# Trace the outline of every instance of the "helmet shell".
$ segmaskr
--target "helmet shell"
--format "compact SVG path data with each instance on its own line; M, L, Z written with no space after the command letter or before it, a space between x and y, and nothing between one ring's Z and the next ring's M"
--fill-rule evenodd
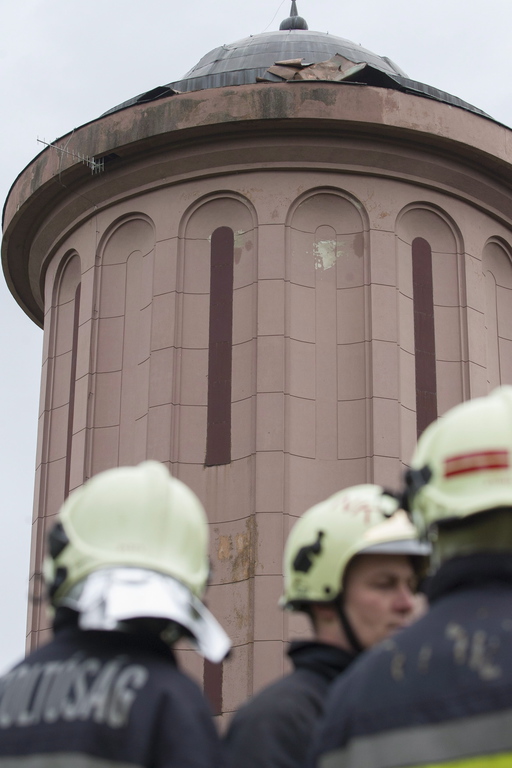
M412 471L407 474L409 482L415 471L423 470L424 479L415 486L410 481L409 506L415 523L423 535L432 525L464 518L485 511L502 507L512 506L512 386L504 386L496 389L488 396L471 400L455 407L429 426L420 437L411 462Z
M344 575L350 561L358 554L373 553L426 555L425 547L417 539L416 530L402 510L397 510L397 500L383 493L381 486L366 484L344 489L306 511L293 527L286 543L284 555L284 594L279 604L292 610L303 610L305 602L331 602L342 592Z
M198 498L185 484L170 475L164 465L154 461L147 461L136 467L124 467L108 470L95 476L71 494L62 506L58 517L68 542L56 556L48 559L46 567L47 580L53 582L58 569L66 576L53 595L54 605L67 594L73 585L99 569L123 566L142 568L172 576L190 589L196 596L201 597L205 590L209 571L208 550L208 528L206 514Z

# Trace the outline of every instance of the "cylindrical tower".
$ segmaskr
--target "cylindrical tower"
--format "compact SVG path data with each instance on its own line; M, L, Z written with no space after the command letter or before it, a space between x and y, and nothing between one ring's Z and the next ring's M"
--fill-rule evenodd
M5 203L3 262L8 285L25 311L45 329L31 576L37 594L46 532L67 493L101 470L150 458L162 461L202 498L211 522L213 572L208 602L234 640L234 654L222 667L204 666L198 656L184 652L185 665L202 680L217 712L226 713L284 669L284 644L290 633L302 630L276 607L282 587L282 546L292 522L309 506L346 485L367 482L395 484L424 425L456 403L512 379L512 263L512 132L460 100L408 79L392 62L337 37L309 31L293 14L285 28L214 50L181 80L127 102L47 147L18 177ZM43 609L35 607L29 618L31 648L50 632Z

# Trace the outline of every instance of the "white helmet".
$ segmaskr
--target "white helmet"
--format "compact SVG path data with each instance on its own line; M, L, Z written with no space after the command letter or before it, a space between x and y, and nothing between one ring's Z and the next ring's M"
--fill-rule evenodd
M470 400L453 408L427 428L420 437L409 469L405 475L407 505L420 532L425 535L433 525L439 526L490 510L512 506L512 386L502 386L485 397Z
M137 618L162 618L178 623L194 636L201 652L213 661L226 656L230 644L223 631L201 602L209 574L207 518L199 499L184 483L170 476L163 464L148 460L136 467L121 467L100 473L70 495L61 508L58 522L49 537L50 556L45 563L45 575L53 607L66 606L79 611L81 628L116 629L121 622Z
M418 542L416 530L402 510L398 510L398 502L378 485L365 484L348 488L337 493L306 511L293 527L286 543L284 555L284 594L279 604L290 610L307 610L307 603L333 601L342 593L344 575L351 560L358 554L400 554L424 557L430 553L430 546Z

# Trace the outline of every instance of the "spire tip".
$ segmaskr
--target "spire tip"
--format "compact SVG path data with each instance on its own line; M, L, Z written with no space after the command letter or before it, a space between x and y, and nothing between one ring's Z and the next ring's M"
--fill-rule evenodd
M283 20L280 25L280 30L308 30L308 25L304 18L300 17L297 11L296 0L292 0L291 6L290 15L287 19Z

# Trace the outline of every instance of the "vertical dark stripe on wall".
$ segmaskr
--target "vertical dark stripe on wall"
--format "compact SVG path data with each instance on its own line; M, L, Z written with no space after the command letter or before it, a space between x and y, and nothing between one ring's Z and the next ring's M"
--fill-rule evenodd
M69 495L70 485L71 459L73 431L73 426L75 395L78 339L80 303L81 285L80 283L75 291L74 306L73 331L71 358L71 364L67 432L66 464L65 465L65 489L64 487L65 499Z
M416 412L417 436L419 437L426 427L437 418L437 392L434 316L432 266L432 254L430 244L423 238L416 238L412 243L412 262L413 284L415 360L416 388Z
M222 694L223 672L223 663L219 663L215 664L205 659L204 662L204 693L210 704L213 715L217 715L222 714Z
M213 233L211 239L211 266L209 332L208 387L206 460L205 464L209 466L228 464L231 460L231 398L232 376L232 329L233 307L234 232L229 227L219 227Z

